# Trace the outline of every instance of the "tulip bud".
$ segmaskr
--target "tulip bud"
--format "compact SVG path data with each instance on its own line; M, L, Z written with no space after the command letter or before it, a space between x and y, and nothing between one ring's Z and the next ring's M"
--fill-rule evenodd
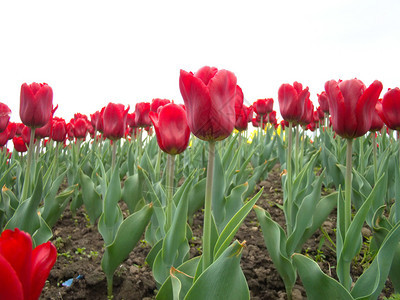
M103 118L104 136L112 140L116 140L124 137L126 126L127 115L129 110L129 106L125 111L124 109L124 105L120 104L109 103L104 111Z

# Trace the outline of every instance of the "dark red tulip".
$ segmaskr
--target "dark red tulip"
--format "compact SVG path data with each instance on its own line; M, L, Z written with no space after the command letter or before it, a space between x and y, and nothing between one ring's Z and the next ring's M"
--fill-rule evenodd
M22 123L16 123L16 131L15 135L20 136L22 133L22 131L25 127L26 126Z
M152 124L149 117L150 107L150 103L146 102L139 102L141 103L137 103L135 107L135 120L136 126L140 127L144 127L151 126Z
M268 122L273 125L276 125L277 124L276 111L273 111L269 113L268 116Z
M74 120L74 119L70 121L71 126L72 124L73 135L75 138L80 139L85 139L88 131L88 122L85 118L81 117L76 117L78 118Z
M130 114L128 112L127 119L127 126L129 126L131 128L137 128L135 120L135 114L134 112Z
M53 104L53 92L50 86L45 83L41 84L36 83L28 84L24 83L21 87L20 102L20 116L22 123L32 128L39 128L44 126L49 120L52 112Z
M268 98L266 99L259 99L253 103L254 110L256 114L260 115L264 115L272 112L273 110L273 100L272 98Z
M310 94L307 86L304 90L299 82L294 82L293 86L289 84L282 84L278 91L278 98L280 110L281 115L283 119L289 122L299 122L301 117L303 114L305 108L306 100L309 98Z
M222 140L228 137L234 129L235 121L235 99L237 79L235 75L229 71L206 66L197 71L195 74L181 70L179 81L180 90L185 104L188 122L189 127L194 135L203 140L208 141L217 141Z
M0 103L0 132L1 132L5 131L9 122L11 111L11 110L6 104L2 103Z
M157 112L159 108L160 107L164 106L170 103L171 103L171 101L167 99L162 99L156 98L154 99L153 99L150 105L150 111Z
M125 131L127 126L126 124L127 120L127 116L129 109L129 105L126 110L123 104L119 104L109 103L104 111L103 118L104 136L111 140L117 140L124 137Z
M45 243L38 246L32 250L32 243L30 235L16 228L14 231L10 230L4 230L0 237L0 279L2 288L0 290L0 299L9 299L34 300L38 299L45 284L45 282L57 258L57 251L54 245L50 242Z
M323 93L317 95L318 97L318 102L320 106L322 111L325 113L329 113L329 106L328 97L325 91L321 92Z
M27 146L24 141L24 140L20 135L19 137L15 136L13 139L13 143L14 147L17 152L26 152L27 150Z
M320 106L316 108L318 109L316 110L319 118L321 120L323 120L325 116L323 111L321 107Z
M54 117L52 121L52 124L51 137L54 141L59 142L64 142L66 138L67 132L67 125L64 119L60 118Z
M400 89L396 87L396 88L388 90L383 97L382 104L382 112L383 120L388 128L395 130L400 130Z
M339 83L334 80L329 81L325 83L325 89L327 93L329 101L329 109L332 119L332 127L335 132L342 137L350 139L362 136L370 129L374 109L382 88L383 88L382 83L376 80L367 89L361 80L354 79L346 80Z
M103 107L101 111L97 111L93 114L90 115L91 120L91 124L95 131L103 132L103 115L105 107L104 109Z
M21 137L22 137L25 143L25 144L29 146L30 142L31 132L31 128L27 126L24 126L24 127L22 131ZM36 138L35 137L34 142L36 142Z
M308 97L305 102L305 105L303 113L301 117L300 118L299 123L303 126L305 126L313 121L313 118L314 106L312 102Z
M242 107L238 115L236 115L235 129L239 130L237 131L242 131L247 130L248 126L248 120L250 115L252 114L253 110L252 106L248 107L247 107L244 105L242 105Z
M5 131L1 132L0 135L0 147L4 147L7 144L8 140L8 133L6 129Z
M169 154L174 155L181 153L187 148L190 136L190 130L187 123L186 112L182 107L173 103L171 103L164 106L160 109L158 114L150 111L149 116L154 126L158 144L161 150Z
M382 128L384 124L384 123L379 114L379 111L382 111L382 106L381 99L379 99L376 103L375 110L374 108L371 125L369 131L380 131Z

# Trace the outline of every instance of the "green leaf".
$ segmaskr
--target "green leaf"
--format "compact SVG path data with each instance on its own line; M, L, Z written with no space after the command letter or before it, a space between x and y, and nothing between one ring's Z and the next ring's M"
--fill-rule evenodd
M139 211L131 215L124 220L118 228L114 239L111 244L106 245L105 253L102 259L101 265L107 277L112 277L116 269L127 257L139 240L150 220L153 210L152 205L150 204L144 207Z
M278 272L282 278L285 284L286 290L291 290L296 280L296 273L290 259L287 254L286 249L287 239L284 231L279 224L273 221L269 213L260 207L254 206L255 211L261 227L267 249L276 268Z
M298 272L307 293L307 299L312 300L352 300L354 299L346 289L338 282L321 271L317 263L305 256L300 254L294 254L292 257L294 265L296 266Z
M102 212L102 208L103 204L102 201L101 196L96 190L93 181L86 175L80 170L80 183L82 190L82 196L83 202L85 206L86 211L89 216L90 222L93 225L100 216Z
M263 190L262 188L255 196L244 205L242 207L232 218L221 232L215 245L214 250L214 260L218 258L226 249L242 223L261 195Z
M384 286L391 267L392 261L398 247L400 238L400 222L398 222L387 235L374 260L370 266L359 278L352 289L351 293L354 298L361 299L377 299Z
M202 273L189 290L185 298L187 300L199 300L242 299L250 299L249 290L247 284L246 279L240 266L240 261L242 250L244 245L236 241L228 248Z

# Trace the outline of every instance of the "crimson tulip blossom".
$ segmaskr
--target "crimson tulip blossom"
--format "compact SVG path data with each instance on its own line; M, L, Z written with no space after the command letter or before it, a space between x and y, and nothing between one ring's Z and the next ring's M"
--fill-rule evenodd
M53 92L50 86L45 83L33 83L29 85L25 83L21 85L20 104L20 116L22 123L29 127L34 128L38 128L42 127L47 124L50 118L52 112L53 104Z
M137 127L144 127L151 126L152 123L151 122L149 117L150 107L150 103L146 102L139 102L141 103L137 103L135 107L135 123Z
M119 104L109 103L104 111L103 118L103 122L104 136L112 140L117 140L123 137L125 133L127 125L127 117L129 109L129 105L125 111L124 104Z
M9 122L11 111L11 110L6 104L2 103L0 103L0 132L1 132L5 131Z
M14 149L18 152L26 152L27 150L27 145L25 143L24 139L20 136L15 136L14 138L13 136L13 141Z
M72 125L72 129L73 135L74 137L80 139L80 138L85 139L88 131L88 120L83 117L78 117L75 119L71 119L70 124Z
M313 118L314 106L312 102L308 97L305 102L304 110L303 113L300 118L299 123L304 126L305 126L313 121Z
M90 114L90 119L91 124L95 131L103 132L103 115L105 107L104 109L103 107L101 111L97 111L93 114Z
M0 299L27 300L34 300L38 299L45 284L45 282L57 258L57 251L54 245L50 242L45 243L38 246L32 250L32 241L29 234L16 228L14 231L10 230L5 230L0 237Z
M373 113L371 125L369 131L380 131L382 128L384 124L384 123L380 116L379 115L379 110L380 112L382 110L382 106L381 99L377 99L379 100L376 102L375 110L374 108Z
M247 130L248 126L249 116L252 114L253 110L253 106L247 107L244 105L242 105L242 107L238 114L236 116L235 129L239 130L237 131L242 131Z
M235 100L237 79L233 72L225 70L218 70L217 68L205 66L197 71L195 74L181 70L179 81L180 90L185 104L188 122L189 127L194 135L203 140L208 141L217 141L225 139L230 135L234 128L236 118L235 113Z
M299 122L303 113L305 108L306 102L310 95L308 88L302 89L302 85L298 82L294 82L293 86L289 84L282 84L278 91L278 98L280 110L281 115L283 119L289 122Z
M322 111L325 113L329 113L329 105L327 93L324 90L321 94L317 94L318 98L318 102Z
M268 98L266 99L259 99L253 103L254 110L256 114L261 115L265 115L272 112L273 110L273 100L272 98Z
M381 116L388 128L395 130L400 130L400 90L397 86L396 88L388 90L383 97L382 104L382 112Z
M243 106L244 97L243 92L239 85L236 86L235 103L235 109L236 121L238 117L238 115L241 111Z
M332 126L334 131L339 135L344 138L350 139L362 136L370 129L373 113L375 106L383 87L381 82L376 80L367 89L363 82L357 79L352 79L339 82L332 80L325 83L325 89L328 96L329 104L329 109L332 119Z
M67 126L65 120L61 118L54 117L52 121L51 137L52 139L53 140L57 142L64 142L66 138L67 132Z
M184 151L188 146L190 135L190 130L187 123L186 112L182 107L173 103L171 103L159 108L159 113L151 111L149 114L150 119L154 126L155 131L158 144L161 150L172 155L178 154Z

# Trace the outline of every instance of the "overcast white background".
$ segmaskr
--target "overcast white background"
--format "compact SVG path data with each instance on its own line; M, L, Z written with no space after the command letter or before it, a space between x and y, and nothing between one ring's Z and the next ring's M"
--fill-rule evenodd
M400 0L314 1L134 1L32 1L2 1L0 5L0 101L9 105L12 110L12 120L19 122L19 96L21 83L46 82L54 89L54 104L60 104L56 115L69 120L75 112L90 114L110 102L129 104L132 112L136 102L150 101L154 98L167 98L183 103L179 90L179 70L194 71L205 65L227 69L234 72L244 93L246 103L250 104L259 98L274 98L277 110L277 90L281 84L296 81L310 87L311 97L316 102L316 94L322 91L326 80L359 78L368 86L375 79L381 80L385 90L400 85Z

